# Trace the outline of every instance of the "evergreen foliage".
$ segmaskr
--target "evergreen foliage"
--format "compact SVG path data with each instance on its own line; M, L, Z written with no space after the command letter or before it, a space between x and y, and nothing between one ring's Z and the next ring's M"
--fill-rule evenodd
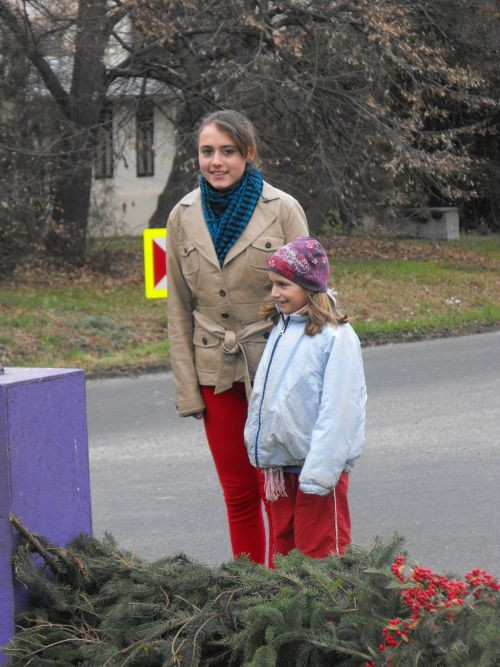
M297 551L276 559L276 570L270 570L242 558L213 569L192 561L182 554L149 563L119 549L110 535L101 540L81 536L64 549L47 546L48 551L57 559L57 575L41 564L27 544L20 547L12 558L16 579L30 592L30 606L17 616L18 632L5 652L13 659L13 665L50 666L179 666L243 665L247 667L332 666L432 665L491 666L500 664L498 585L491 576L478 569L466 575L466 583L440 576L416 566L408 569L401 554L402 540L396 536L387 544L376 541L368 551L353 545L344 556L312 561Z

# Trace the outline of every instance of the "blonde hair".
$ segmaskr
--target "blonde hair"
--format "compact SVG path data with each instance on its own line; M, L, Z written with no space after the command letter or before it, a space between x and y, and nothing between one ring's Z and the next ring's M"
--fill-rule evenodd
M233 140L240 153L246 160L258 164L257 133L255 127L247 117L237 111L231 110L218 110L207 115L202 119L198 129L197 135L198 141L202 130L208 125L213 124L222 132L230 136Z
M307 292L308 301L304 309L300 314L305 315L308 319L305 328L305 334L312 336L320 332L327 323L337 326L347 323L348 319L347 315L338 310L335 301L325 293ZM268 303L261 307L259 314L265 318L271 319L275 325L280 317L280 313L276 308L274 303Z

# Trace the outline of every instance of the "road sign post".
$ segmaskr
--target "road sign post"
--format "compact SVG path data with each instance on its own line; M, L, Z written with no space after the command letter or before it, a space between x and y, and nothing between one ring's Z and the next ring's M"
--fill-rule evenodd
M166 248L166 240L167 232L166 228L161 228L157 229L146 229L143 233L144 255L145 287L146 298L152 299L167 298L168 294L167 273Z

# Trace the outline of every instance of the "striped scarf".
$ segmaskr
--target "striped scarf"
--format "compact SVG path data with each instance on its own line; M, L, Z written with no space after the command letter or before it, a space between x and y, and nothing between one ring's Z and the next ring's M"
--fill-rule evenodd
M200 175L200 184L202 199L202 206L204 217L212 239L221 268L227 253L240 236L250 220L261 194L263 185L263 179L259 170L252 165L247 165L243 177L236 187L229 191L220 192L210 186L204 177Z

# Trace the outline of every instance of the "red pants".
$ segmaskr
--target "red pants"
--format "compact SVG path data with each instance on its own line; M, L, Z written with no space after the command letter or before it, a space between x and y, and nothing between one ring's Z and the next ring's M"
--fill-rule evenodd
M268 548L268 563L272 566L273 543L272 538L272 524L269 511L269 503L264 501L263 476L261 472L250 464L243 436L248 407L243 383L235 383L230 390L214 395L214 387L202 386L201 390L206 406L204 421L206 435L222 488L226 505L233 556L247 554L251 560L264 564L266 559L266 536L262 510L262 501L267 509L270 536Z
M350 517L347 499L348 485L348 473L342 473L334 491L325 496L305 494L300 490L298 481L299 475L294 473L287 473L285 479L287 496L271 502L271 511L275 540L275 552L284 555L295 548L312 558L323 558L332 552L340 555L351 541L350 536Z

